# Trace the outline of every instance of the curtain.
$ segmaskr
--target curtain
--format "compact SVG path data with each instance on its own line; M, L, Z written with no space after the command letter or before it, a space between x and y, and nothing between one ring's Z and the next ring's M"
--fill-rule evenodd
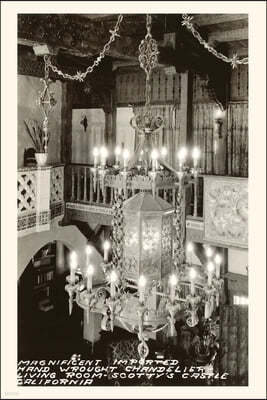
M169 104L165 105L155 105L151 106L152 116L158 115L161 116L164 120L163 128L159 130L158 143L159 147L165 146L168 152L166 158L167 161L173 166L175 166L176 154L181 142L181 110L179 104ZM133 111L136 117L136 115L144 113L144 106L138 106L133 108ZM135 149L138 145L138 136L139 135L135 134Z
M238 103L230 103L228 110L228 122L227 143L228 165L228 174L232 176L248 177L248 103L246 102Z
M193 106L193 132L194 144L200 148L201 154L200 166L205 174L214 174L214 138L213 125L214 103L195 103Z

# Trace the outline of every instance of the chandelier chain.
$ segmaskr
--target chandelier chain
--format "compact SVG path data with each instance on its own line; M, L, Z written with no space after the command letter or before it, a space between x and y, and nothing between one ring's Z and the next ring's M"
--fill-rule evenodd
M121 14L120 14L115 25L113 30L110 30L110 37L103 47L98 56L94 61L92 65L88 66L86 70L83 72L77 71L76 75L71 75L67 73L65 73L59 69L58 70L57 66L53 65L50 58L45 58L46 67L51 69L53 72L66 79L74 80L82 82L90 72L91 74L97 65L98 66L102 60L106 55L106 54L110 49L110 45L115 41L116 37L117 37L121 36L117 33L119 32L120 25L123 19L123 15Z
M248 57L247 57L240 59L238 58L237 54L234 54L231 58L226 56L220 52L219 52L205 41L200 34L196 29L192 21L194 17L187 15L189 14L183 14L182 16L183 20L182 21L182 25L186 27L199 42L204 48L205 48L212 54L219 59L227 63L230 63L233 69L242 64L248 64Z

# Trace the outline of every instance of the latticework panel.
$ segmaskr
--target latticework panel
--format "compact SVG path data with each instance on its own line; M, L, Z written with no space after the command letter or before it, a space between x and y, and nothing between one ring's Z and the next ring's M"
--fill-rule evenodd
M63 171L64 171L62 166L58 167L55 167L51 169L51 181L50 186L51 184L50 191L51 189L50 199L50 203L55 203L62 202L64 197L64 175Z
M18 173L17 188L17 209L18 213L31 212L36 209L36 178L35 171L29 171L31 170L27 171Z

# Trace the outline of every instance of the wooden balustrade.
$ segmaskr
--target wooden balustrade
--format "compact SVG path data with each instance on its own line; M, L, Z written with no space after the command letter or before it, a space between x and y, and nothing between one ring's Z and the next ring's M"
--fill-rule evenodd
M97 179L94 188L94 178L91 166L80 164L71 164L66 169L66 174L65 179L68 179L71 183L71 193L67 197L66 201L96 205L111 206L114 200L115 192L115 187L103 186L101 183L101 179ZM198 179L192 181L189 188L189 192L187 192L186 197L187 202L189 202L189 206L187 210L187 214L197 217L202 216L202 201L199 205L199 199L202 194L203 183ZM175 204L175 195L176 189L170 184L169 186L159 187L156 188L156 195L167 201L174 206ZM126 198L129 198L142 190L136 188L128 188L126 194Z

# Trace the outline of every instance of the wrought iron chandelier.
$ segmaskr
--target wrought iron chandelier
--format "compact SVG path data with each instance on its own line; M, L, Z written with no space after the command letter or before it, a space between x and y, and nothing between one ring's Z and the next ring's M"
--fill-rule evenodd
M66 290L69 295L69 312L72 312L73 302L86 311L89 319L90 312L102 314L102 330L111 331L117 326L137 334L139 341L138 351L141 363L145 360L149 352L147 341L161 331L166 331L168 337L176 337L175 325L177 318L183 317L190 328L202 323L205 328L203 339L205 351L208 347L208 337L213 331L212 325L217 314L219 303L219 295L223 281L220 276L221 256L212 253L211 248L207 249L207 264L203 266L193 265L192 258L194 247L192 243L185 244L185 186L193 180L196 184L199 172L198 163L200 152L196 147L192 152L193 168L186 167L187 149L183 148L178 151L179 169L175 170L165 161L166 149L158 149L157 133L164 123L161 117L152 117L150 105L150 79L152 71L157 65L158 47L151 34L151 16L147 15L147 33L139 47L139 57L140 67L146 72L146 100L143 114L137 116L130 121L140 138L139 147L131 158L128 149L115 148L115 164L111 167L107 167L106 162L108 154L105 147L93 150L94 164L92 170L94 178L94 190L99 182L102 192L106 186L114 190L115 198L113 205L113 213L111 242L104 242L104 260L102 266L107 281L99 287L93 285L95 268L90 262L91 246L87 247L87 265L78 267L78 261L75 253L71 253L70 274L67 278ZM168 190L171 194L171 203L160 197L160 193Z

